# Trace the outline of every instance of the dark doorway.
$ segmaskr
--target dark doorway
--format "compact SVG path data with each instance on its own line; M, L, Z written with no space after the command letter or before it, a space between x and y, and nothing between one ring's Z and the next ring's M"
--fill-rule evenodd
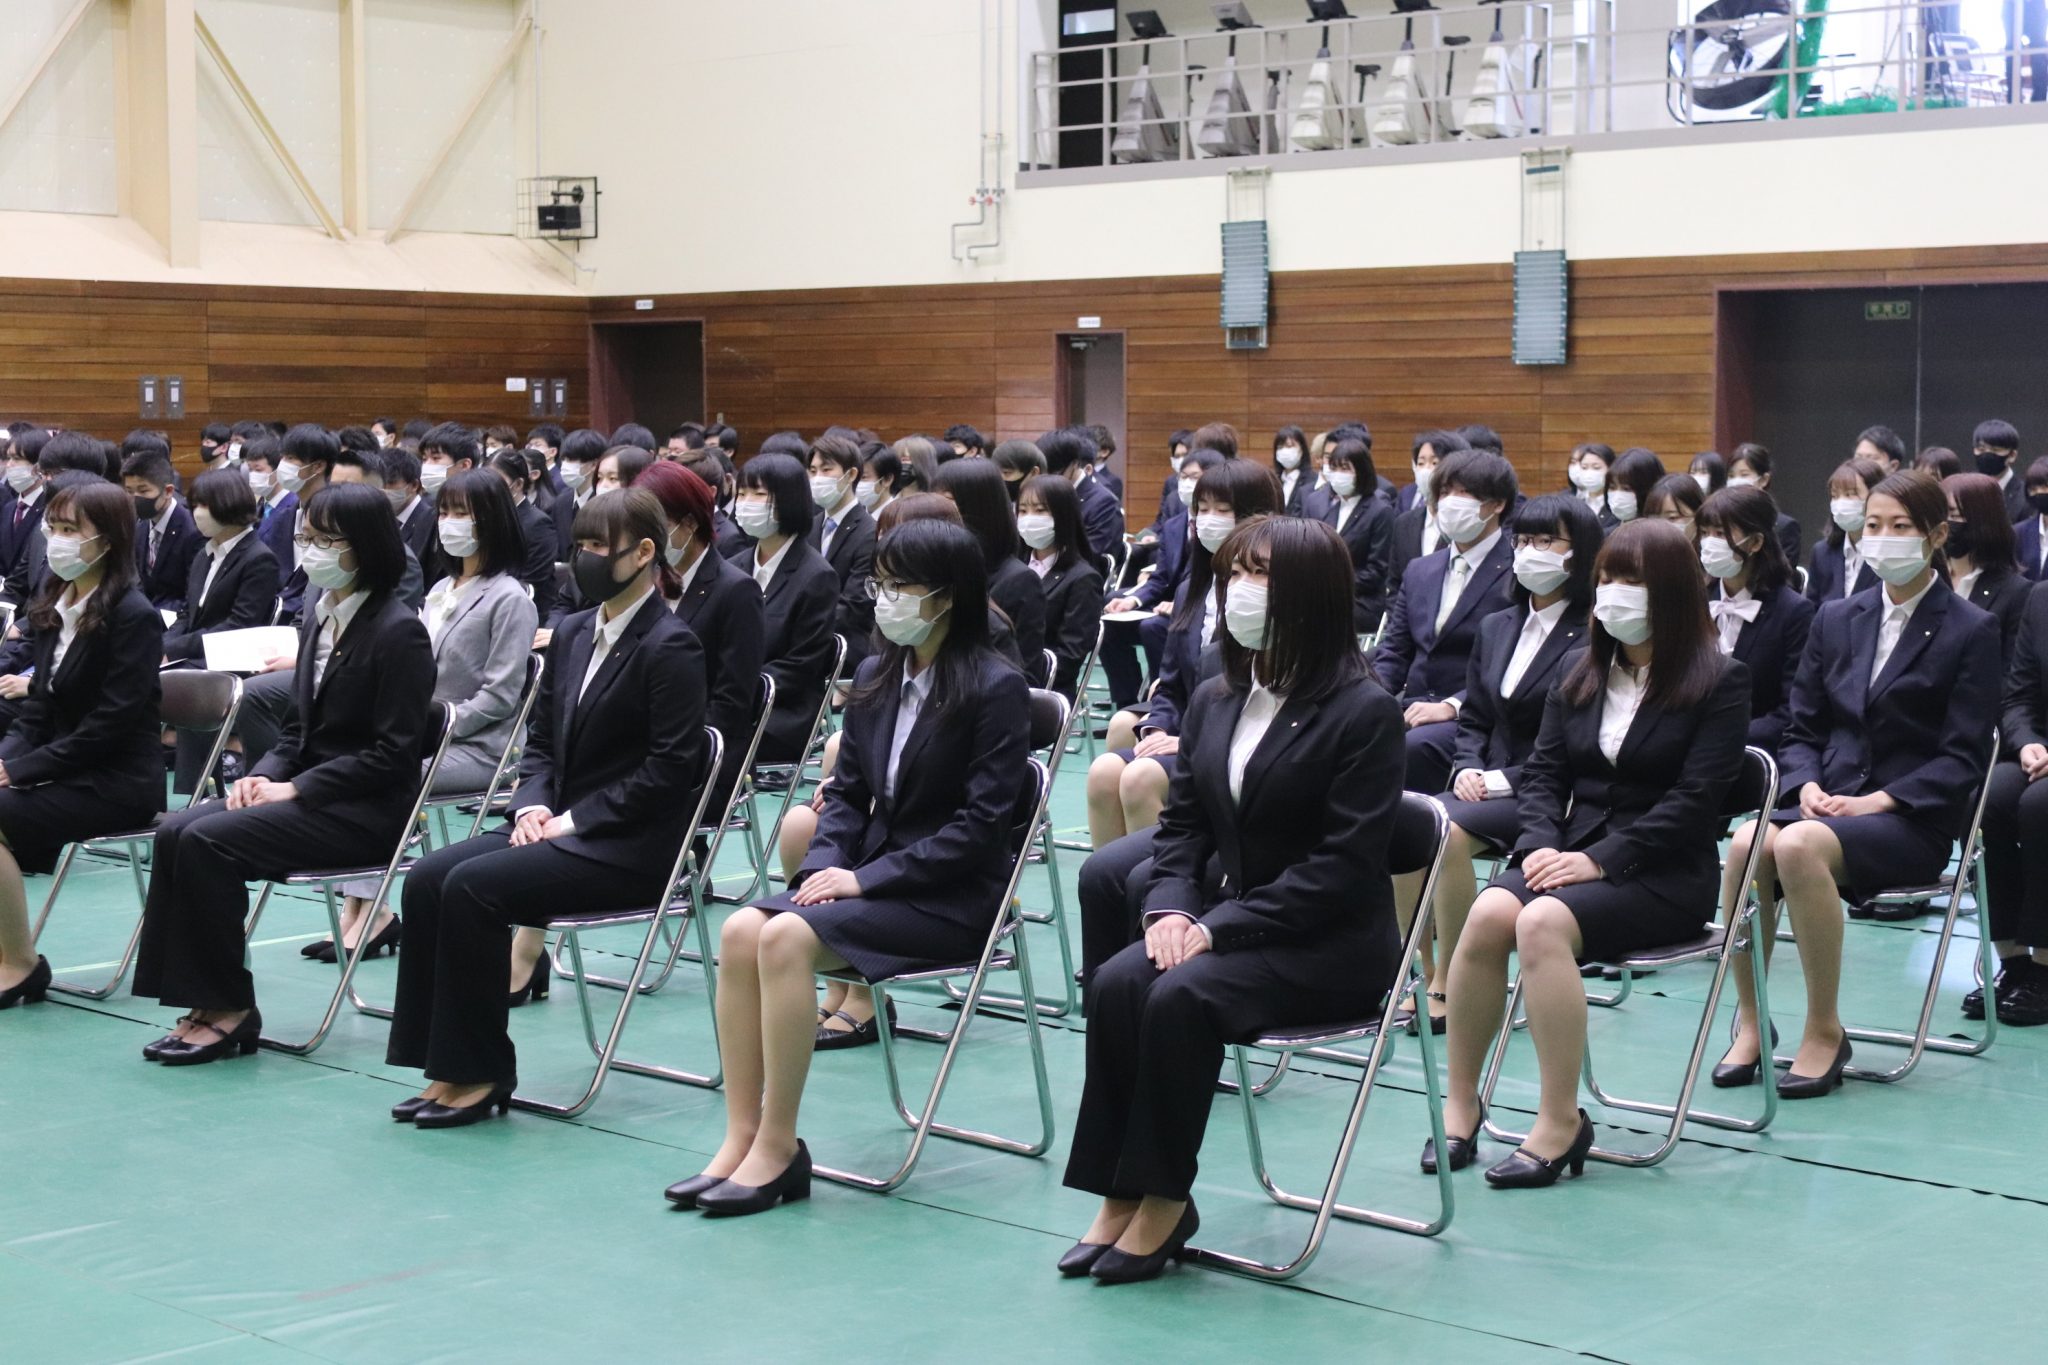
M1103 47L1117 40L1118 7L1115 0L1060 0L1057 75L1058 166L1065 167L1106 165L1110 135L1103 126L1110 116Z
M705 414L705 377L702 322L602 323L591 328L592 421L597 430L610 431L629 421L649 427L659 442L684 421L703 421Z
M1117 451L1109 466L1120 478L1125 476L1127 462L1124 334L1115 333L1060 334L1056 339L1055 415L1059 425L1100 425L1106 427L1116 442Z
M1721 294L1716 435L1724 454L1736 440L1757 439L1774 453L1773 490L1784 510L1800 520L1808 545L1826 528L1826 476L1853 449L1859 431L1879 422L1896 430L1913 453L1933 444L1955 449L1969 468L1972 428L1985 417L2003 417L2022 433L2020 469L2048 447L2048 392L2036 381L2048 351L2048 283L1728 292Z

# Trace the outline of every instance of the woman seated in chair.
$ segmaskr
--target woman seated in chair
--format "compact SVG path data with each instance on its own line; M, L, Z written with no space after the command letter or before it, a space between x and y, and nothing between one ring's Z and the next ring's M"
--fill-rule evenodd
M1950 585L1958 596L1992 615L2000 623L2001 661L2010 659L2032 583L2020 572L2015 529L2007 516L2003 493L1995 479L1980 473L1961 473L1941 480L1948 504L1948 535L1943 547Z
M1428 995L1431 1028L1443 1032L1450 969L1458 939L1478 891L1473 872L1474 858L1504 856L1519 836L1520 772L1535 744L1547 696L1571 655L1584 646L1593 593L1594 567L1603 535L1596 512L1574 494L1551 494L1532 499L1511 514L1508 526L1515 552L1511 608L1491 614L1481 624L1458 726L1450 797L1445 800L1452 826L1434 901L1433 921L1436 937ZM1421 873L1396 878L1396 907L1405 918L1420 895Z
M598 605L567 618L551 643L507 824L421 858L405 880L403 908L410 931L401 963L386 1062L424 1070L429 1083L421 1094L392 1108L393 1118L427 1128L465 1126L507 1110L517 1079L503 974L514 925L541 925L559 915L657 905L684 840L705 774L705 668L701 644L662 603L654 585L669 530L660 504L650 492L633 489L599 494L576 513L574 573L581 597Z
M1643 506L1643 515L1664 520L1672 524L1686 536L1688 543L1697 544L1696 518L1706 496L1697 480L1689 473L1668 475L1653 487Z
M428 593L421 615L429 633L437 668L433 700L455 705L455 724L433 788L433 795L477 794L488 787L511 737L526 682L530 641L539 613L520 578L524 543L505 479L490 469L465 471L449 477L437 495L438 542L453 571ZM379 879L346 884L341 924L344 947L352 949L363 928L362 919ZM403 927L389 903L380 906L366 955L397 951ZM324 938L301 949L303 956L325 962L337 961L335 942Z
M896 528L880 541L875 565L877 630L885 644L859 668L844 715L843 741L815 838L789 892L736 912L723 925L717 1012L727 1111L725 1139L701 1173L668 1189L672 1203L721 1214L753 1213L808 1194L812 1164L797 1131L798 1110L814 1044L817 972L851 968L869 981L976 959L987 940L1007 878L1019 797L1026 787L1029 705L1024 677L987 647L986 565L979 541L964 529L922 519Z
M741 468L733 512L740 527L755 543L737 562L763 590L765 631L764 668L778 687L774 708L756 756L756 764L785 765L801 762L828 685L835 650L833 626L840 585L836 572L807 538L815 516L807 471L795 457L779 454L760 454Z
M1868 494L1887 476L1884 468L1872 459L1851 459L1832 471L1828 484L1830 523L1825 535L1812 546L1806 596L1818 606L1875 587L1880 581L1861 552Z
M1930 475L1910 471L1885 477L1869 494L1859 552L1884 587L1824 603L1816 613L1793 688L1788 728L1779 753L1781 804L1768 823L1744 825L1731 843L1723 906L1737 906L1743 888L1735 884L1754 837L1765 839L1757 877L1761 937L1768 954L1774 940L1772 907L1781 896L1794 924L1807 999L1805 1028L1791 1070L1775 1082L1781 1098L1812 1098L1835 1090L1852 1053L1838 1010L1843 920L1841 901L1938 881L1969 821L1991 752L2001 693L1998 621L1962 599L1947 582L1942 549L1950 530L1944 493ZM1719 1087L1753 1084L1766 1070L1749 974L1736 973L1739 1001L1735 1041L1712 1076Z
M1791 568L1774 528L1779 513L1769 495L1755 486L1733 485L1707 499L1698 516L1698 551L1709 581L1708 606L1721 652L1746 665L1753 690L1747 743L1776 756L1788 721L1792 685L1808 637L1815 606L1793 586Z
M381 490L358 483L323 487L308 504L298 539L300 565L318 598L306 611L295 674L296 706L276 745L220 800L203 801L165 819L156 835L133 993L189 1010L170 1034L143 1049L145 1057L172 1065L192 1065L255 1052L262 1025L244 952L249 880L279 878L310 868L380 865L390 857L417 796L430 726L436 667L427 629L396 592L408 558L388 502Z
M1548 697L1534 749L1520 771L1519 829L1510 865L1475 901L1451 963L1444 1124L1451 1170L1462 1169L1475 1158L1481 1121L1478 1088L1483 1062L1502 1024L1510 953L1518 956L1541 1081L1538 1113L1522 1146L1485 1174L1498 1189L1541 1186L1582 1170L1594 1133L1577 1099L1587 1016L1578 961L1609 962L1699 937L1713 913L1718 868L1717 823L1728 790L1741 771L1749 708L1748 671L1719 652L1701 589L1698 561L1682 534L1653 517L1611 531L1598 557L1590 644L1576 655ZM1433 1140L1424 1147L1422 1169L1434 1173L1438 1158Z
M49 964L33 950L23 876L50 873L66 844L93 836L146 828L165 804L158 715L162 617L137 587L135 505L119 485L97 481L60 489L50 497L43 525L48 573L28 612L33 664L22 712L0 745L0 1009L44 999L52 980Z
M1039 576L1023 566L1018 557L1021 548L1014 510L1005 480L993 460L955 460L941 466L933 490L956 504L967 529L982 543L989 577L988 598L1009 621L1024 675L1030 686L1043 686L1043 652L1047 638L1046 588Z
M1150 701L1113 717L1108 728L1108 751L1091 763L1086 784L1091 841L1098 851L1114 841L1155 826L1177 767L1181 716L1196 685L1220 671L1220 612L1213 589L1212 555L1234 528L1251 518L1278 512L1278 486L1269 467L1250 461L1226 460L1203 472L1193 489L1196 542L1189 547L1189 574L1174 602L1157 685Z
M1143 936L1103 964L1089 983L1086 1075L1065 1183L1104 1200L1090 1228L1059 1263L1060 1272L1115 1283L1151 1278L1184 1248L1199 1222L1190 1194L1224 1046L1270 1028L1362 1018L1383 1000L1400 957L1387 848L1401 793L1405 729L1400 708L1367 671L1352 628L1353 560L1333 527L1307 518L1264 517L1238 527L1214 553L1224 581L1223 676L1202 682L1188 702L1180 763L1154 839L1155 859L1142 904Z
M1044 641L1055 658L1055 675L1047 686L1073 702L1081 685L1080 668L1095 646L1101 622L1103 584L1100 570L1089 561L1087 541L1081 524L1078 498L1069 479L1041 474L1027 481L1020 494L1017 523L1026 551L1025 565L1041 580L1045 605Z
M193 560L182 609L176 621L164 631L163 662L204 664L204 636L220 631L271 625L281 581L281 567L267 546L253 533L259 507L246 479L238 470L218 469L199 475L188 492L192 514L206 544Z
M1988 907L1986 931L1992 935L2001 964L1990 989L1999 1024L2026 1027L2048 1024L2048 783L2040 780L2048 774L2048 593L2037 591L2029 595L2005 685L2000 759L1993 773L1983 816L1983 851ZM1985 988L1982 984L1964 997L1963 1014L1972 1020L1985 1018Z

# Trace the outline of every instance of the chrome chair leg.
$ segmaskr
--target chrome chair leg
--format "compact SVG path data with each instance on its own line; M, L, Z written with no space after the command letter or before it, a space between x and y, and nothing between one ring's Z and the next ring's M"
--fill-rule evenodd
M49 986L52 991L82 999L103 1000L113 996L132 968L138 950L147 898L147 884L137 843L129 840L122 845L136 890L137 916L127 942L111 976L97 985L90 985L54 977ZM88 845L72 844L66 847L31 932L31 943L39 942L48 919L80 849Z

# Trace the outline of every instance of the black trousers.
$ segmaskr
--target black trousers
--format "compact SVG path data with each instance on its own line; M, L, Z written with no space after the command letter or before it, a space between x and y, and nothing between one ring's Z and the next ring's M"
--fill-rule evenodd
M1422 725L1408 730L1405 736L1406 757L1405 790L1432 795L1443 793L1449 784L1457 734L1457 722L1453 720Z
M422 1068L429 1080L458 1084L517 1082L516 1054L508 1032L508 982L512 925L538 926L559 915L650 906L662 892L671 865L648 868L616 866L572 853L550 842L510 847L510 826L440 849L418 862L406 879L402 903L406 930L386 1059L392 1065Z
M2048 947L2048 779L2029 783L2017 762L1999 762L1992 774L1983 817L1985 872L1989 901L1988 930L1994 938L2014 941L2026 947Z
M236 733L242 742L244 772L248 771L275 746L284 726L290 722L296 708L295 671L287 669L277 673L259 674L245 679L242 705L237 716ZM194 791L205 774L199 771L214 740L213 734L181 733L177 736L173 790L181 794Z
M1140 937L1139 920L1144 894L1150 881L1151 855L1156 828L1149 828L1114 841L1089 856L1077 875L1082 937L1082 977L1084 988L1102 965Z
M210 800L167 817L156 832L133 994L187 1009L236 1011L255 1005L253 978L247 966L245 922L250 909L247 882L314 868L368 866L389 858L408 808L384 815L351 802L317 809L297 801L230 811L222 800Z
M1225 1046L1271 1026L1341 1019L1356 1014L1361 983L1353 978L1338 992L1286 977L1263 951L1204 953L1163 974L1152 965L1142 943L1132 943L1097 970L1089 991L1086 1077L1064 1184L1108 1198L1186 1198L1193 1184Z

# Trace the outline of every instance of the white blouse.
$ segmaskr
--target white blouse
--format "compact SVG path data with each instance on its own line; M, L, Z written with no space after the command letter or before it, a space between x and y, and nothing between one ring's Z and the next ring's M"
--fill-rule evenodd
M1610 764L1617 764L1619 753L1636 716L1648 679L1648 667L1634 672L1618 661L1610 669L1604 696L1598 736L1598 748Z

